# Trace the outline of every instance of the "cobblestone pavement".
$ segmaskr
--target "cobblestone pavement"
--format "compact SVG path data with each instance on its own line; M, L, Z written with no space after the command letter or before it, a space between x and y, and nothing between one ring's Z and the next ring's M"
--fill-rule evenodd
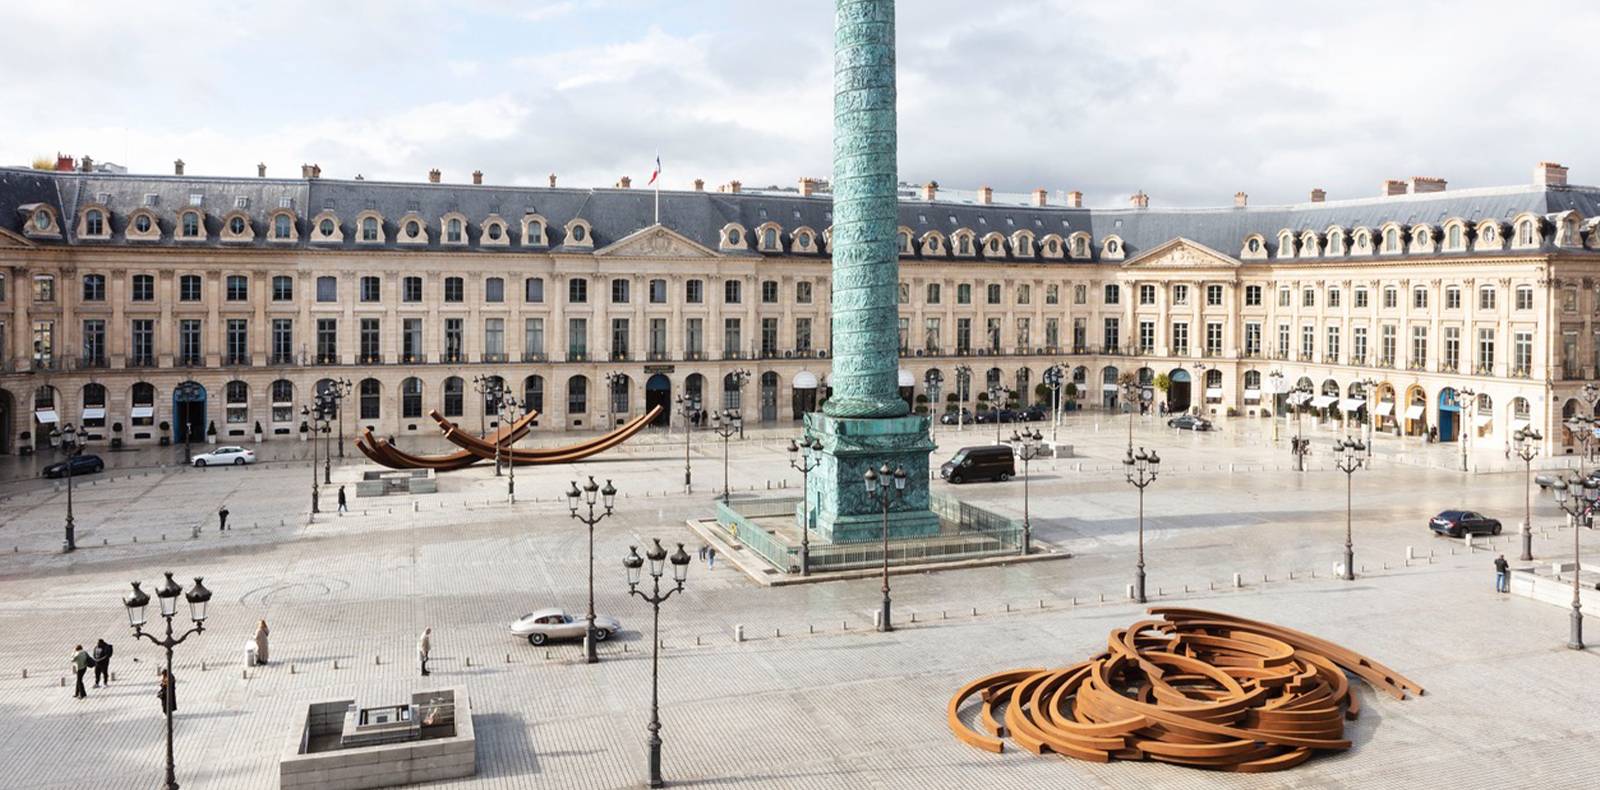
M1345 480L1319 448L1308 473L1295 473L1263 424L1229 424L1216 435L1172 434L1151 423L1139 427L1134 442L1161 449L1163 475L1146 493L1146 548L1151 590L1161 602L1215 608L1307 630L1384 661L1429 688L1427 697L1400 702L1363 691L1363 716L1350 727L1357 747L1284 774L1255 777L1209 774L1153 764L1094 765L1015 752L984 754L956 742L944 727L944 705L959 684L994 669L1071 663L1098 650L1110 630L1139 616L1122 591L1131 578L1137 531L1133 490L1119 477L1126 425L1083 418L1062 428L1083 457L1033 464L1030 505L1037 534L1076 553L1072 560L894 577L897 632L871 632L879 583L866 579L763 589L726 564L692 566L686 591L662 608L661 692L667 778L680 785L718 787L1559 787L1589 784L1600 767L1599 655L1565 650L1567 610L1491 592L1493 551L1516 555L1513 535L1479 551L1427 534L1424 519L1447 505L1481 508L1516 528L1523 502L1522 474L1467 475L1408 459L1381 442L1373 468L1354 475L1354 540L1361 577L1352 584L1328 578L1343 549ZM479 776L437 787L629 787L643 778L649 698L649 608L627 596L619 558L644 539L692 540L685 520L705 516L722 478L722 447L696 437L694 493L683 493L681 444L661 436L588 464L518 470L516 506L489 468L443 475L436 495L351 500L353 513L307 519L310 469L292 460L241 469L130 468L80 480L73 496L82 551L59 554L65 491L41 480L10 483L0 507L0 613L8 634L0 649L0 719L13 723L0 747L8 772L0 787L158 787L165 748L153 677L160 651L129 636L119 600L131 579L202 575L216 593L207 630L178 648L177 764L185 788L270 788L307 703L351 697L378 705L429 686L464 686L473 695ZM581 664L575 644L534 648L504 632L513 617L545 604L584 609L587 532L565 512L566 481L590 473L616 480L618 513L596 528L596 609L625 623L596 666ZM777 431L756 432L729 452L736 496L796 484ZM61 684L71 647L113 641L117 682L79 702ZM1534 497L1538 559L1570 558L1570 541L1553 504ZM935 487L1020 516L1021 483ZM271 666L245 671L242 646L259 617L272 624ZM434 627L434 675L422 684L412 657L418 632ZM973 429L939 432L940 456L994 435ZM218 533L214 511L226 502L236 529ZM354 464L333 468L334 488L359 474Z

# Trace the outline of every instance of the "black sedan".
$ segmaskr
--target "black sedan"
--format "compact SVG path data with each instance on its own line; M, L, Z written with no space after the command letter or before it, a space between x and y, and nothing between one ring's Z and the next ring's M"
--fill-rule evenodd
M996 422L1005 423L1010 423L1018 421L1018 413L1010 409L993 409L979 412L977 416L976 422L980 424L992 424Z
M103 459L93 454L83 454L45 467L42 474L47 478L60 478L68 475L69 463L71 466L71 474L75 476L103 471L105 465Z
M1430 520L1429 525L1433 532L1455 538L1459 538L1468 533L1476 535L1499 535L1502 531L1501 522L1475 511L1459 510L1445 510Z
M1022 410L1020 414L1022 419L1032 422L1044 421L1050 419L1051 413L1049 408L1041 404L1033 404Z
M971 410L964 408L960 410L960 417L953 411L947 412L940 417L940 424L949 425L964 424L969 424L975 421Z
M1205 431L1209 431L1214 428L1211 422L1203 418L1191 415L1181 415L1167 421L1168 427L1182 430Z

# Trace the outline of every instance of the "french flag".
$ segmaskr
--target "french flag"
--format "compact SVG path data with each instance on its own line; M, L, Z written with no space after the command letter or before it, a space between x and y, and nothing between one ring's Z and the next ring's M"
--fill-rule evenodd
M655 163L655 168L647 184L647 186L655 183L661 171L661 162L658 154Z

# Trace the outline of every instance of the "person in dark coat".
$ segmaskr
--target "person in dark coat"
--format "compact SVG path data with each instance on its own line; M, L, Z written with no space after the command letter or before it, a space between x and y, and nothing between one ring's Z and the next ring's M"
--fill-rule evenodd
M163 668L158 671L159 680L157 697L162 707L163 714L173 714L177 709L175 689L176 684L175 676Z
M224 504L218 511L219 521L219 531L227 530L227 520L230 512Z
M1502 553L1494 561L1494 566L1496 570L1496 593L1509 593L1509 564Z
M341 485L338 490L337 495L337 508L338 512L345 512L348 510L346 497L345 486Z
M109 663L113 653L113 646L101 638L97 643L91 655L94 669L94 687L99 688L103 685L109 686Z
M76 678L74 697L80 699L86 698L87 696L83 681L85 673L92 663L92 659L88 653L84 651L82 645L77 645L70 659Z

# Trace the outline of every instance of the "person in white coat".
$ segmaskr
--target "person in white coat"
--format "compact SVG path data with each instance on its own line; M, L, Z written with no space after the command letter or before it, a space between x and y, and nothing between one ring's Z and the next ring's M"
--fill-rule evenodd
M430 675L427 664L431 648L431 627L426 627L419 638L418 647L418 652L421 676L426 676Z

